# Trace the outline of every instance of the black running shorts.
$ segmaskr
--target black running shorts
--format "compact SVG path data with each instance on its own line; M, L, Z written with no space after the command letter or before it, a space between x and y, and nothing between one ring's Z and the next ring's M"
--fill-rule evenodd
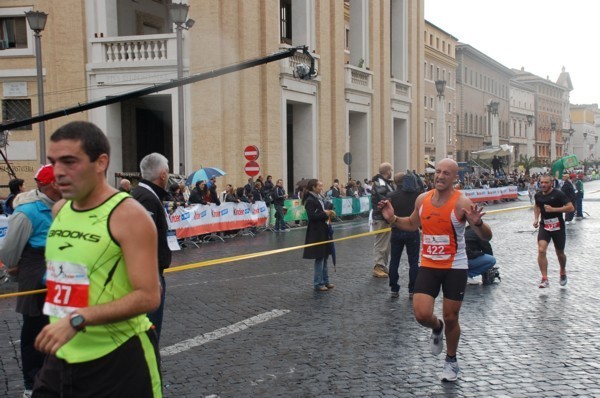
M35 383L33 396L38 398L53 397L91 398L104 397L109 398L118 397L129 398L136 397L153 398L162 396L159 363L160 363L157 340L154 330L150 329L147 333L132 337L116 349L103 357L87 362L70 364L54 355L48 355L45 360L42 369L38 372Z
M415 284L414 293L421 293L429 295L435 299L438 295L441 287L444 297L451 300L459 301L463 300L467 281L468 269L439 269L420 266L419 268Z
M552 240L556 251L564 251L566 243L566 231L564 228L554 231L548 231L541 227L540 226L538 233L537 241L543 240L549 243L551 239Z

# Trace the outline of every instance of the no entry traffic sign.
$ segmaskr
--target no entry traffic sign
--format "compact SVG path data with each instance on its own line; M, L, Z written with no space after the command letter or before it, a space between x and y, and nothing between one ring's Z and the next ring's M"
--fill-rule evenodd
M249 161L254 161L258 159L259 155L259 148L253 145L250 145L244 148L244 157Z
M260 170L260 167L258 163L254 161L248 161L243 169L248 176L253 177L259 174Z

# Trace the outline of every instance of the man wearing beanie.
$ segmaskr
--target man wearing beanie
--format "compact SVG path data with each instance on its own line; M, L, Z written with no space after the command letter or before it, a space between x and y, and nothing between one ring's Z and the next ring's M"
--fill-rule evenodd
M44 252L48 230L52 222L52 214L51 209L55 202L62 197L56 187L52 165L45 165L40 168L35 176L37 189L22 193L16 197L13 203L14 212L9 221L7 234L0 246L0 259L7 267L10 273L17 276L19 292L34 290L44 288L43 279L46 269ZM34 344L37 335L48 322L48 317L42 314L45 296L41 294L23 296L17 297L16 311L22 314L23 320L20 343L25 392L22 397L30 397L36 374L43 364L44 355L35 349Z

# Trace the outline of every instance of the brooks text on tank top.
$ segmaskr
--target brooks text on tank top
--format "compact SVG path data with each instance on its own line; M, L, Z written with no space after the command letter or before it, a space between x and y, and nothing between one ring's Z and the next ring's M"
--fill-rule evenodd
M113 239L109 230L109 219L115 208L130 195L121 192L114 195L97 207L89 210L79 211L72 208L72 201L67 201L58 213L49 230L46 248L47 274L47 283L48 291L44 308L44 313L49 316L52 323L80 308L111 302L123 297L132 291L121 248ZM85 362L99 358L113 351L130 338L148 330L152 326L146 315L142 314L126 320L105 325L87 326L85 332L79 332L57 352L56 356L70 363Z

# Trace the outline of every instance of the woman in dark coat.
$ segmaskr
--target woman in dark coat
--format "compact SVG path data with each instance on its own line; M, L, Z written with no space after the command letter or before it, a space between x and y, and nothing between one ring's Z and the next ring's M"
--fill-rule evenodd
M302 196L302 203L305 207L308 218L308 224L306 234L305 244L321 242L330 240L329 235L329 218L335 214L333 210L325 210L323 199L321 195L323 187L322 182L316 179L309 180ZM308 259L314 259L314 288L318 291L327 291L335 286L329 283L327 263L327 258L331 253L330 244L323 244L305 248L303 254L303 258Z

